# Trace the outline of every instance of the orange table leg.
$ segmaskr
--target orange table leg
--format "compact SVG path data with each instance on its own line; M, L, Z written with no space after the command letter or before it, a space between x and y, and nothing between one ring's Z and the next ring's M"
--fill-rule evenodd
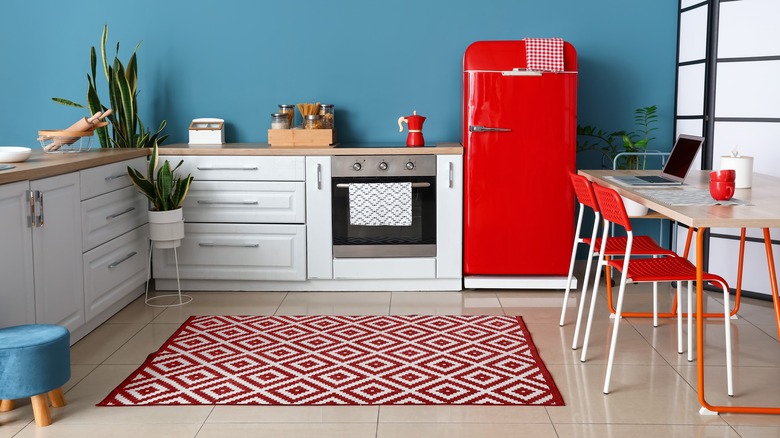
M703 241L702 232L697 235L696 278L696 317L697 358L698 399L703 408L713 413L773 414L780 414L780 407L721 406L710 405L705 399L704 370L704 330L702 310L703 306L703 287L702 283L703 271L702 265L703 259L701 248ZM780 303L778 295L778 288L769 228L764 228L764 239L773 299L778 330L780 335Z

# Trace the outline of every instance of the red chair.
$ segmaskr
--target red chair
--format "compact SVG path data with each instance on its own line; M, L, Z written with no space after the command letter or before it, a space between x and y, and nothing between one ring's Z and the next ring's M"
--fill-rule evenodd
M630 258L634 241L631 223L619 194L614 190L593 184L594 194L603 217L604 229L597 267L596 282L594 286L593 299L596 295L600 269L608 264L622 272L621 278L603 392L608 393L621 316L622 307L627 281L638 282L677 282L677 301L681 299L681 282L688 281L688 302L691 302L692 283L696 278L696 268L690 261L681 257L673 257L634 259ZM703 273L703 281L719 285L723 291L727 365L727 388L729 396L733 395L730 320L729 316L729 294L727 282L717 275ZM609 222L624 227L626 234L626 246L623 259L606 261L604 257L606 248L612 238L608 237ZM587 346L592 322L595 300L592 300L587 323L583 351ZM682 310L678 305L678 352L681 353L682 335ZM691 351L692 318L689 311L688 322L688 350ZM693 358L689 354L689 361Z
M608 240L606 248L601 249L601 239L597 237L600 220L600 211L593 190L591 182L583 176L572 173L570 177L579 203L579 211L569 271L564 296L559 326L564 326L565 316L578 245L584 242L589 248L585 273L583 277L581 297L572 345L572 349L576 350L579 337L584 306L586 299L593 257L599 255L600 248L608 257L623 256L626 251L627 237L613 237ZM648 236L635 236L630 255L637 256L676 256L675 252L663 248ZM590 207L594 212L594 223L590 238L579 238L585 206ZM654 289L654 327L658 324L657 285ZM581 360L585 360L586 349L583 349ZM607 288L611 288L609 282Z

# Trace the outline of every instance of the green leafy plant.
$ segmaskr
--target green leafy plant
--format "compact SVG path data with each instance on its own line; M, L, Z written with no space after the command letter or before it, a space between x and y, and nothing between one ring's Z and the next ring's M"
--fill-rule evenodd
M638 153L646 152L649 143L656 138L650 135L658 128L654 126L657 122L657 105L635 109L634 119L639 130L629 132L624 130L611 132L601 130L589 125L577 125L577 151L597 151L612 163L617 155L623 152ZM619 168L628 169L645 169L647 156L635 155L624 156L624 160L617 164Z
M107 62L106 47L109 26L105 25L103 31L101 41L101 55L103 67L108 87L109 99L113 113L107 117L111 127L110 135L107 127L103 127L96 130L102 148L136 148L151 147L156 144L162 144L169 135L161 135L167 121L163 120L155 134L148 130L138 116L137 98L138 94L137 52L140 42L135 48L125 67L119 59L119 43L117 42L115 55L111 64ZM91 74L87 74L88 83L87 98L87 106L62 98L51 98L56 102L64 105L81 108L88 108L91 114L98 112L104 112L109 108L102 104L97 91L97 58L95 46L90 49L90 58Z
M159 157L157 144L155 143L150 157L146 176L137 170L128 166L127 171L133 183L143 195L151 201L154 210L159 211L175 210L180 207L189 190L193 177L189 174L185 177L176 176L175 172L182 165L183 159L173 169L167 160L157 169Z

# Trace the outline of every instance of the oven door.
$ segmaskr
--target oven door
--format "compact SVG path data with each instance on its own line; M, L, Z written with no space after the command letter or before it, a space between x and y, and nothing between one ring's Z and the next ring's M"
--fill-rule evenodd
M332 177L332 205L333 255L337 258L407 257L436 257L436 197L435 176L427 177ZM350 223L350 208L361 208L357 205L350 206L349 185L357 183L397 183L411 182L411 225L358 225Z

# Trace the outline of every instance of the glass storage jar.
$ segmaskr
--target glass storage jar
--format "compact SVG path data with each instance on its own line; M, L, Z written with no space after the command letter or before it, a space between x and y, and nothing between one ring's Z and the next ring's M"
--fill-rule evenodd
M294 105L280 104L279 107L279 113L286 114L288 118L288 127L291 128L294 126L294 114L295 112Z
M334 109L334 104L321 104L319 109L319 113L322 117L322 129L334 129L334 118L335 114Z
M273 113L271 116L271 129L290 129L289 118L287 114L279 113Z
M318 114L313 114L305 116L304 123L304 129L322 129L323 127L322 117Z

